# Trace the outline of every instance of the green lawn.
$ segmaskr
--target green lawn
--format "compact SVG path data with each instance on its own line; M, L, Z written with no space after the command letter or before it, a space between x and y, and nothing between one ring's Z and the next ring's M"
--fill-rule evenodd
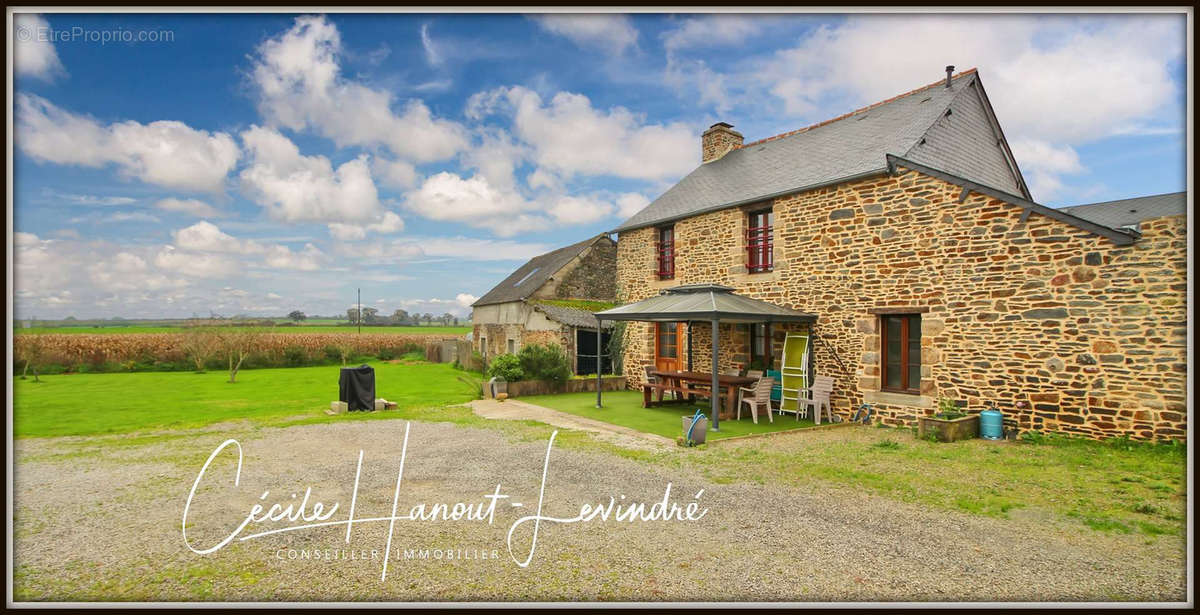
M617 391L603 393L603 409L595 409L596 393L572 393L556 395L521 397L520 401L538 405L585 417L603 421L671 438L682 435L681 417L693 415L699 406L709 415L708 400L699 400L695 403L646 408L642 408L642 393L638 391ZM708 430L707 439L719 439L814 426L813 422L807 419L797 420L794 415L788 414L774 417L773 423L760 413L758 424L753 423L748 410L744 410L741 420L719 421L719 431Z
M38 334L129 334L174 333L182 332L184 327L174 326L123 326L101 327L79 326L63 326L59 327L45 327L17 328L13 330L15 335ZM471 331L471 326L422 326L374 326L362 328L362 334L454 335L463 335ZM275 327L267 329L274 333L292 333L301 334L324 333L354 333L358 331L358 327L327 324L303 324L299 326Z
M1182 533L1186 525L1186 446L1181 443L1159 444L1113 440L1102 442L1059 436L1042 436L1037 443L992 441L975 439L946 444L921 440L908 428L849 427L842 429L806 432L802 437L746 441L746 445L712 447L698 455L689 455L681 464L698 468L716 482L865 489L886 497L981 515L1005 518L1015 516L1042 518L1046 513L1100 531L1153 535Z
M274 418L308 414L319 416L338 395L339 366L242 370L234 384L228 383L228 372L157 372L59 375L43 376L41 383L14 378L13 403L14 433L17 437L80 435L130 432L139 430L196 426L229 420ZM449 364L410 363L396 364L372 362L376 372L376 395L398 403L401 409L462 403L478 396L477 375L453 369Z

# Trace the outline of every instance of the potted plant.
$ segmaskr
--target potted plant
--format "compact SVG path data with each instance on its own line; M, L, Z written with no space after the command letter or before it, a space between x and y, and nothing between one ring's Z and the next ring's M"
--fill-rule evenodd
M932 439L942 442L951 442L978 437L979 431L979 414L970 414L964 411L961 404L948 398L940 398L938 404L938 412L932 416L924 416L919 418L918 427L918 437L924 439Z

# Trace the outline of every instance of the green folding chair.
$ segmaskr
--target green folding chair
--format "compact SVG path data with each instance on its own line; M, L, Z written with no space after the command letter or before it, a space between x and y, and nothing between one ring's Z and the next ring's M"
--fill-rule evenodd
M786 411L799 412L798 392L809 388L810 376L808 372L810 345L810 337L808 331L787 334L783 351L780 373L780 400L779 410Z

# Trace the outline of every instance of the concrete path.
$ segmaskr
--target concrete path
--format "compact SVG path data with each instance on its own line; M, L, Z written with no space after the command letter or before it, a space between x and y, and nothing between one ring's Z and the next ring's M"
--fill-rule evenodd
M500 402L493 399L483 399L469 402L475 414L491 419L514 420L535 420L557 427L587 431L598 435L604 440L624 447L656 450L677 445L672 439L605 422L578 416L514 399L510 399Z

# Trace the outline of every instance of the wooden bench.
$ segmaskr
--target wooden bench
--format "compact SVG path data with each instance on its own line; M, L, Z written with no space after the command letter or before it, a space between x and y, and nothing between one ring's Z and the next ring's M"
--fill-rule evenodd
M675 392L681 394L679 399L673 400L675 403L692 402L695 397L708 397L707 389L697 388L687 384L679 386L672 386L659 383L655 384L649 383L642 384L643 398L643 407L647 408L665 403L663 399L664 393L669 392ZM656 403L653 398L656 391L658 394L658 399Z

